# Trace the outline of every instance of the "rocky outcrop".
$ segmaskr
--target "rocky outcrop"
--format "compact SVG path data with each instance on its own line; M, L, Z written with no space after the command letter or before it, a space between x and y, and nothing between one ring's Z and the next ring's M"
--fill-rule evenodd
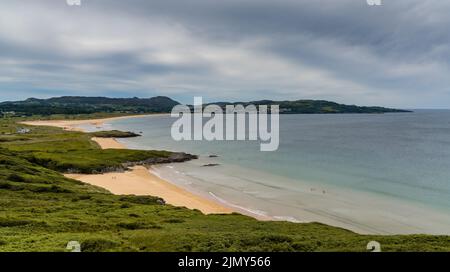
M129 162L122 164L125 167L130 167L140 165L150 165L168 163L174 163L183 162L195 159L199 158L198 157L198 156L181 152L175 152L177 153L173 153L168 157L160 157L150 158L143 161L133 162Z
M123 172L134 166L146 166L158 164L169 163L176 163L183 162L199 158L198 156L181 152L174 152L176 153L171 153L171 155L167 157L156 157L147 159L142 161L130 162L122 163L121 165L110 167L105 167L101 169L96 169L88 171L90 172L82 171L79 169L75 169L71 168L63 172L70 174L102 174L114 172Z
M208 164L204 164L203 167L210 167L219 166L219 164L215 163L210 163Z

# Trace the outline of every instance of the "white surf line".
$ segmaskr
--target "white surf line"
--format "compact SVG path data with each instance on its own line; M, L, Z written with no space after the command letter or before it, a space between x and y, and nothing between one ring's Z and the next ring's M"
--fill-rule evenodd
M213 198L222 203L228 206L230 206L247 212L255 215L260 216L267 218L273 218L269 216L268 216L266 212L259 210L255 210L243 207L229 202L217 196L212 192L208 192Z

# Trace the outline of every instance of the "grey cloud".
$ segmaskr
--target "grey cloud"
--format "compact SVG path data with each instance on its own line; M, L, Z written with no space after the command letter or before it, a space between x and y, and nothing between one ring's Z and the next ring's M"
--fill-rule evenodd
M364 0L248 0L244 1L178 0L150 1L82 0L82 7L68 7L64 0L20 1L7 0L1 2L0 17L0 89L31 88L26 94L35 92L41 95L46 90L52 94L59 88L61 93L137 95L166 94L185 99L194 94L216 99L303 98L320 98L360 104L378 104L403 107L446 107L450 102L449 84L450 36L447 29L450 24L450 2L435 0L384 0L383 7L368 7ZM0 90L5 97L12 96Z

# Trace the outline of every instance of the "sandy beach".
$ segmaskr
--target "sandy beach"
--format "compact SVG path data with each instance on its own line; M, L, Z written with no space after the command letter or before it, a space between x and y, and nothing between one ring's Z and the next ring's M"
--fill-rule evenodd
M196 195L174 185L152 174L146 167L140 166L136 166L130 171L122 173L111 173L96 175L88 175L68 174L64 176L107 189L113 194L124 195L148 195L161 197L169 204L176 206L180 206L199 210L206 214L219 213L229 213L233 211L214 202Z
M148 168L141 166L137 166L123 173L110 173L94 175L76 174L67 174L64 176L74 179L109 190L111 193L119 195L149 195L163 198L167 203L175 206L186 207L192 209L196 209L206 214L220 214L233 212L233 210L217 202L197 195L190 192L156 176ZM148 115L139 115L135 116L128 116L86 120L64 120L32 121L22 122L22 124L37 126L50 126L59 127L65 130L72 131L84 131L77 126L88 124L101 126L108 121L122 119L144 117ZM95 137L91 139L98 143L102 149L125 149L128 148L113 138L99 138Z
M216 197L210 197L190 190L170 181L176 179L164 172L164 167L157 167L150 169L140 166L123 173L110 173L98 175L67 175L67 177L79 180L83 182L104 188L115 194L122 195L132 194L137 195L149 195L161 197L169 204L199 210L206 214L236 212L250 216L260 220L288 220L294 222L318 222L351 230L361 234L447 234L450 218L439 210L433 210L418 204L382 196L338 188L329 185L325 188L315 189L315 185L307 183L297 183L295 194L287 194L283 191L271 190L272 193L277 193L292 205L277 204L273 201L262 201L233 187L221 186L216 190L224 190L228 192L226 202ZM121 117L91 120L37 121L23 123L29 125L54 126L71 131L82 131L79 126L89 124L102 127L105 122L118 119L142 117L143 116L127 116ZM127 149L124 145L112 138L92 138L104 149L112 148ZM253 183L251 188L246 191L263 192L266 188L260 187L258 183ZM184 164L177 164L178 170L184 173L183 167L192 162L188 162ZM272 177L278 180L280 187L283 183L278 177ZM250 175L257 177L261 174L257 172ZM260 209L266 213L259 213ZM289 186L289 181L285 186Z
M68 131L79 131L83 132L83 130L77 126L88 124L95 126L102 126L105 122L109 121L125 119L134 118L143 118L143 117L160 115L162 114L153 114L151 115L133 115L114 117L96 119L82 120L44 120L28 121L20 122L21 124L35 126L47 126L58 127ZM166 115L165 113L161 115Z
M126 147L115 139L113 138L104 138L94 137L90 139L94 141L103 149L126 149Z

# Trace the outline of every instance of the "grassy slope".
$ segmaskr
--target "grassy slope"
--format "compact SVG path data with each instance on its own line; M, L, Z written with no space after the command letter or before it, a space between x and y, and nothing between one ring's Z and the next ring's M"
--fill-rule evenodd
M85 169L116 165L121 162L155 156L167 156L167 152L150 152L117 150L103 151L93 142L89 140L89 135L76 132L67 132L54 128L33 128L32 133L24 135L3 135L16 131L15 120L0 119L0 251L64 251L67 242L73 240L81 241L83 251L365 251L366 244L373 239L381 242L383 251L450 251L450 237L418 235L410 236L369 236L359 235L346 230L315 223L309 224L297 224L285 222L260 222L242 215L204 215L197 211L160 204L156 197L116 196L101 189L66 178L50 168L63 169L69 162L71 167L79 167ZM50 158L51 164L44 160Z
M131 132L125 132L116 130L113 130L109 131L102 131L89 133L94 137L105 138L128 138L137 137L141 135Z

